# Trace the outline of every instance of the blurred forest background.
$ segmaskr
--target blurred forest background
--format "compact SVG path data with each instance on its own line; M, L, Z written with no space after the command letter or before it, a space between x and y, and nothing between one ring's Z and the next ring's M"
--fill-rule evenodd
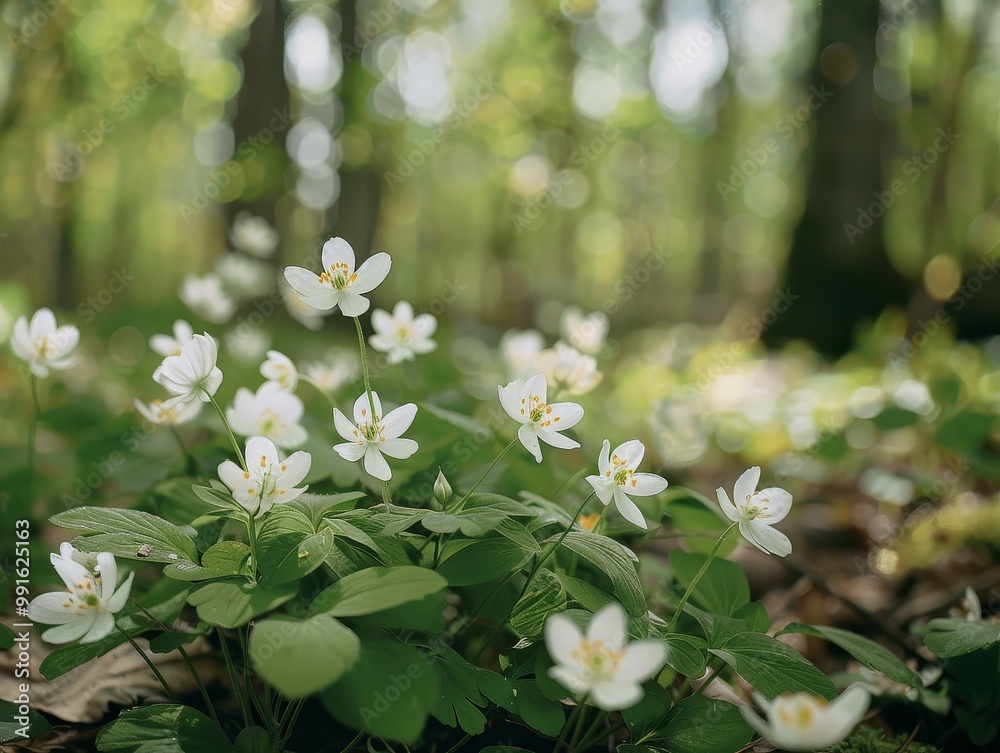
M230 221L243 208L274 222L281 234L280 262L301 264L330 234L346 236L361 254L389 249L399 272L387 297L427 305L451 280L463 290L445 316L505 326L533 325L537 304L574 302L613 313L616 327L683 321L718 324L740 306L759 311L782 289L799 296L794 316L782 317L764 333L774 343L803 336L829 354L847 351L858 325L890 305L905 310L912 327L937 310L989 259L999 234L1000 24L993 0L455 0L263 0L11 0L0 11L0 250L5 264L0 299L14 315L43 302L72 310L107 284L109 269L125 268L134 279L114 305L149 310L171 304L185 274L207 271L226 246ZM1000 322L1000 296L980 294L953 313L961 334L977 338ZM652 282L629 280L645 267Z

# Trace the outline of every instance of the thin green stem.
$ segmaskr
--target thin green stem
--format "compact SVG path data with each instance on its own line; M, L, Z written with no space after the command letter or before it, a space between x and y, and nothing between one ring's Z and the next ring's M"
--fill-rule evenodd
M592 724L588 728L586 732L577 744L579 747L584 748L584 742L595 736L597 734L598 730L606 721L610 713L602 711L596 715Z
M178 446L182 456L185 460L186 467L188 472L194 474L198 468L193 458L189 453L176 427L172 425L168 427Z
M570 741L569 746L569 751L575 751L583 730L584 723L587 716L587 710L585 707L582 712L578 715Z
M388 481L383 481L382 486L382 496L384 504L391 504L391 495Z
M255 582L258 574L257 541L255 518L253 513L247 513L247 523L248 539L252 561L252 571Z
M249 727L253 725L252 717L247 700L245 696L245 688L241 687L237 672L231 656L225 636L219 632L220 643L227 668L229 673L233 688L239 704L244 723L244 727Z
M511 449L520 441L516 436L498 455L492 462L480 478L449 512L453 513L461 511L465 503L471 496L482 484L505 455Z
M458 750L464 745L472 738L471 734L466 734L465 736L447 750L446 753L454 753Z
M342 749L341 753L349 753L354 747L362 738L364 735L364 731L359 731L349 744Z
M256 709L262 721L266 724L268 731L273 733L273 720L270 713L270 708L266 714L258 698L252 682L252 678L250 672L244 672L245 685L247 694L253 705ZM238 628L236 632L240 644L243 663L243 667L249 667L249 659L247 641L242 628ZM265 683L265 693L269 690Z
M305 698L292 702L289 706L292 710L289 718L283 719L279 727L286 725L286 728L283 733L278 746L283 749L286 742L292 735L300 713L305 703Z
M552 753L558 753L565 741L566 736L570 729L576 726L577 719L581 715L583 707L585 706L586 698L583 698L574 708L569 717L566 721L560 733L552 750Z
M238 457L242 468L246 472L248 468L243 452L227 419L224 412L221 407L212 395L209 395L210 400L220 417L225 427L231 442Z
M331 407L336 407L336 403L332 395L320 386L316 381L304 374L299 373L298 377L299 381L310 385L326 399L330 403Z
M375 424L380 417L377 416L372 390L371 390L366 348L362 326L359 317L353 317L355 322L358 336L362 366L363 378L366 392L368 399L372 417L372 423Z
M626 721L622 721L607 731L601 731L595 736L586 736L579 745L579 748L584 750L597 741L597 740L608 737L626 726Z
M159 670L142 649L121 627L116 624L115 627L139 655L149 668L161 685L170 701L174 703L178 702L177 697Z
M701 685L697 692L691 695L703 694L717 677L723 669L726 663L720 661L712 670L708 677Z
M723 533L716 542L714 546L702 566L686 589L679 602L672 618L668 626L667 633L673 633L674 632L683 610L691 595L701 579L707 571L711 563L717 554L723 542L727 536L739 523L733 523Z

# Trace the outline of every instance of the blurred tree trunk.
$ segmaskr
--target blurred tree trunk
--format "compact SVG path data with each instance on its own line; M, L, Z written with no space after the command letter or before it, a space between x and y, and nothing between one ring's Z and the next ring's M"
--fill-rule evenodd
M804 214L795 232L784 283L798 299L763 335L771 345L790 338L808 338L821 350L834 355L849 350L858 324L879 314L887 305L906 305L910 286L890 263L883 240L880 210L869 214L871 221L858 215L878 203L882 190L880 148L882 129L873 109L873 76L880 4L872 0L838 0L822 4L819 53L812 77L814 86L833 93L817 110L814 162Z

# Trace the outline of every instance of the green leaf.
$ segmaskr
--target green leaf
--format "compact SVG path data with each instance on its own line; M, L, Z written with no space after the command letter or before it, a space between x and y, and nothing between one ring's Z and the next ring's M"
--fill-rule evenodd
M157 704L123 711L117 719L104 727L98 735L96 743L97 750L108 753L233 753L233 745L218 724L197 710L177 704Z
M741 566L727 560L714 558L692 593L691 601L699 607L712 613L732 617L736 610L748 604L750 599L749 583ZM706 555L695 553L688 553L675 549L670 552L669 561L682 588L687 588L707 559Z
M658 732L655 740L662 741L671 753L734 753L742 749L755 733L744 720L738 708L729 703L696 694L680 701L670 710L665 723Z
M1000 623L993 622L971 621L960 618L938 618L930 621L924 630L924 644L940 658L955 657L988 647L1000 641Z
M249 563L250 549L246 544L236 541L225 540L212 545L202 556L202 565L187 561L173 562L164 568L164 574L175 579L190 582L219 579L239 575L250 577Z
M147 595L143 606L154 617L155 621L129 603L116 617L116 626L131 638L151 630L161 630L157 622L170 626L184 608L191 588L175 581L164 580ZM86 644L72 644L56 650L43 659L38 671L48 680L52 680L124 643L125 639L118 629L99 641Z
M209 624L229 628L235 628L245 624L256 616L269 611L288 601L297 593L298 583L290 583L272 587L265 587L253 583L237 581L217 581L202 585L188 596L188 603L195 607L199 618Z
M535 640L542 636L546 619L551 614L565 611L567 607L566 593L559 579L550 570L542 569L535 574L527 590L518 602L514 605L509 622L511 628L518 637Z
M270 734L267 730L258 726L252 726L243 729L237 737L234 745L236 753L271 753L275 748L275 743Z
M329 513L353 509L356 505L357 500L362 499L367 495L363 492L350 492L334 494L318 494L306 492L291 502L287 503L287 507L297 510L305 514L311 522L314 530L319 530L323 517Z
M771 622L766 610L762 603L758 601L754 601L744 605L735 611L733 617L744 621L751 632L767 633L771 627Z
M508 682L500 675L470 664L456 652L440 643L432 649L443 660L440 664L442 672L441 696L431 713L441 722L452 727L459 726L467 733L474 735L482 733L485 728L486 718L481 710L490 701L505 709L514 710L514 693Z
M614 597L589 583L563 573L558 573L557 576L568 594L574 600L590 611L595 613L612 601Z
M536 554L541 554L541 548L537 541L525 525L515 520L509 518L502 521L496 528L496 532L513 542L526 551Z
M662 638L667 647L666 663L682 675L691 678L700 678L705 672L707 662L708 643L700 637L678 633L669 633Z
M886 648L869 639L839 628L826 626L813 626L797 622L793 622L782 630L778 635L793 633L822 638L833 643L848 653L855 659L870 669L881 673L896 682L916 688L923 688L923 682L918 674L910 669Z
M939 427L934 438L936 443L946 448L959 453L965 454L978 450L990 435L996 416L992 414L969 411L963 411L944 420Z
M518 680L511 683L515 694L514 701L515 711L528 726L542 734L551 737L557 737L562 729L566 719L563 705L557 701L551 700L543 695L532 680Z
M258 547L259 566L261 573L261 582L267 585L275 585L299 580L309 574L323 563L333 547L334 532L327 527L319 532L303 537L299 534L287 534L270 538L263 547Z
M87 534L74 540L74 544L78 549L88 552L109 552L118 557L135 560L166 563L181 559L194 562L198 559L196 546L192 538L180 528L157 516L137 510L85 506L68 510L50 517L50 521L55 525ZM137 552L148 543L152 548L148 556L140 557Z
M12 742L28 737L38 737L51 730L51 724L39 713L31 708L22 718L19 712L20 708L18 704L4 700L0 702L0 743ZM13 693L16 686L11 685Z
M655 736L656 732L665 722L672 704L672 700L668 691L655 683L647 683L643 697L638 704L621 712L623 720L629 731L629 739L639 744Z
M731 636L720 648L709 649L712 653L720 657L760 693L770 699L787 692L805 691L829 699L836 697L837 689L827 676L820 671L810 662L789 646L769 636L758 633L744 633Z
M13 647L15 639L15 635L11 628L4 624L0 623L0 649L6 650Z
M666 500L665 511L670 516L673 529L686 533L685 542L690 551L707 554L712 550L719 536L731 523L723 516L717 502L709 499L692 490L680 486L667 488L660 497ZM734 551L739 542L736 536L722 543L718 555L724 557Z
M339 679L357 660L360 654L360 640L350 629L328 614L317 614L302 621L281 615L258 621L251 632L249 650L253 665L262 678L289 698L300 698L319 691Z
M431 570L414 566L372 567L346 576L318 594L310 606L309 614L326 613L339 617L349 617L376 613L397 607L443 590L449 585L442 576Z
M523 566L532 555L505 537L491 539L477 539L458 542L437 569L451 586L463 586L479 584L501 577Z
M441 673L439 667L427 658L426 652L390 637L364 637L358 660L338 682L322 691L320 698L327 711L341 723L370 734L412 744L419 738L431 709L437 704L441 691Z
M627 613L634 616L644 616L647 611L645 596L634 563L634 554L613 539L587 532L572 531L566 535L563 546L576 553L610 578L615 594ZM553 543L559 539L557 535L544 543Z

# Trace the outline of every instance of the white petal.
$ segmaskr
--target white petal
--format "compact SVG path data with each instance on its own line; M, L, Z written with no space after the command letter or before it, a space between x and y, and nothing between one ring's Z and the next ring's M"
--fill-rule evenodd
M371 320L372 327L377 333L390 336L394 335L396 328L394 319L389 313L382 309L376 309L372 311ZM374 343L375 336L369 339Z
M308 452L299 451L292 454L281 464L280 489L284 490L288 490L300 483L307 475L311 467L312 458Z
M574 426L583 418L584 412L583 408L578 404L570 402L563 402L550 405L552 412L546 416L553 421L553 428L559 431L563 431Z
M285 431L280 434L273 437L275 444L284 449L294 449L300 447L308 440L308 433L306 429L297 423L291 423L285 426Z
M417 412L417 405L410 403L395 409L386 415L380 423L383 430L383 436L388 439L395 439L405 432L411 425Z
M729 520L736 522L740 521L741 517L724 489L720 487L717 490L717 496L719 504L723 512Z
M365 448L364 461L364 467L366 471L375 478L383 481L387 481L391 479L391 471L387 463L376 445L370 444Z
M333 417L336 429L342 438L350 442L357 442L359 439L359 433L356 426L338 409L334 407L333 412Z
M93 626L97 618L97 612L93 610L88 610L75 620L49 629L42 633L42 639L47 642L56 644L73 642L86 634Z
M540 403L546 403L547 397L547 385L546 380L543 374L537 373L524 381L521 391L521 397L529 400L533 397L537 397Z
M246 444L246 451L245 456L248 466L264 469L279 462L279 457L277 449L271 440L262 436L256 436L249 439Z
M427 312L414 318L412 325L414 337L420 340L425 340L431 336L437 329L437 321L435 317Z
M394 438L380 442L378 446L380 451L386 455L398 459L405 459L411 457L419 448L418 443L414 440L402 438Z
M50 358L54 362L66 356L69 352L75 348L79 341L79 330L74 325L64 325L56 330L52 337L57 346L56 350Z
M367 392L362 393L356 400L353 408L355 421L358 426L366 423L371 424L375 419L370 415L373 403L376 416L381 416L382 412L382 407L380 399L377 392L372 391L370 401Z
M321 255L322 262L324 270L328 270L337 263L343 263L347 265L347 276L349 277L353 272L355 268L355 253L350 243L340 237L333 237L324 244Z
M750 468L742 474L736 482L734 489L734 503L737 508L741 509L748 498L754 493L759 482L761 472L760 467L756 466Z
M740 706L739 710L745 721L761 736L769 740L774 740L774 733L771 727L755 712L749 706Z
M770 526L784 519L790 510L793 499L792 495L785 490L777 487L769 487L757 493L755 502L762 511L768 514L766 521Z
M791 553L792 548L789 539L781 532L757 521L742 521L739 525L739 530L748 541L766 553L781 556L786 556Z
M342 314L349 317L357 317L365 313L370 306L370 301L366 298L349 289L339 293L339 303Z
M89 631L79 640L83 644L97 642L105 637L114 630L115 620L113 615L107 611L99 611Z
M544 629L545 643L549 654L556 663L572 667L579 667L579 661L573 657L573 652L580 647L583 637L577 625L568 617L562 614L551 614L546 621Z
M580 447L579 442L568 437L564 436L553 429L539 426L536 430L538 438L551 446L561 449L574 449Z
M613 473L614 469L610 460L610 443L606 438L602 444L602 448L599 455L598 466L599 473L604 477L609 471Z
M106 602L113 594L117 586L118 578L117 564L113 555L107 552L98 553L97 560L100 576L100 596L102 600Z
M121 610L124 606L129 596L135 572L129 574L125 580L109 599L106 600L105 607L110 613L115 613Z
M243 470L237 464L228 459L218 466L218 474L223 483L232 490L243 487L248 480Z
M870 693L862 685L854 684L845 690L842 695L829 704L828 713L839 718L842 723L848 726L848 732L859 723L867 712L871 701Z
M504 387L498 386L498 395L502 406L507 414L516 420L522 423L526 422L528 418L520 403L523 384L519 380L515 380Z
M78 590L76 586L86 587L87 584L92 582L91 574L85 567L74 561L69 559L65 559L57 555L53 554L49 556L51 563L66 585L74 594Z
M44 593L34 598L28 606L28 616L32 621L51 625L59 625L75 621L77 617L75 600L71 600L68 593L64 591ZM64 607L68 602L71 607Z
M641 682L656 676L662 668L666 659L666 646L659 641L651 640L645 640L634 643L627 646L625 655L621 660L615 672L615 680L620 681Z
M316 274L305 268L290 266L284 269L284 277L288 284L300 297L304 304L316 309L327 310L334 308L338 304L339 296L330 286L320 282Z
M518 438L522 444L535 458L538 463L542 463L542 456L537 435L533 424L522 424L518 431Z
M616 602L610 602L593 616L587 628L587 639L592 642L599 640L606 646L616 648L621 648L627 644L627 619L623 608Z
M624 493L620 487L616 484L613 490L616 507L623 517L631 523L645 530L648 528L646 522L642 513L632 500Z
M615 448L613 455L624 461L626 467L634 470L640 463L644 455L645 449L643 444L638 440L629 440Z
M388 253L380 252L370 257L357 269L355 281L349 287L350 291L359 294L367 293L373 290L386 279L391 267L391 258Z
M610 503L614 495L615 484L612 480L602 476L591 475L585 478L593 488L595 493L600 501L606 506Z
M651 496L659 494L667 488L668 484L666 480L659 475L648 473L634 473L626 483L625 491L630 495L641 496Z
M361 459L365 454L366 444L355 442L348 442L335 445L333 449L344 459L351 462L355 462Z
M643 691L640 684L627 682L617 682L597 685L592 689L589 698L590 702L605 711L617 711L627 709L638 703L643 698Z
M56 319L52 311L47 308L42 308L33 315L30 322L29 335L31 340L36 342L43 337L49 337L55 333L57 324Z
M558 682L566 688L571 694L582 695L586 693L591 689L591 685L580 677L579 673L565 667L557 665L549 668L547 672L550 677Z

